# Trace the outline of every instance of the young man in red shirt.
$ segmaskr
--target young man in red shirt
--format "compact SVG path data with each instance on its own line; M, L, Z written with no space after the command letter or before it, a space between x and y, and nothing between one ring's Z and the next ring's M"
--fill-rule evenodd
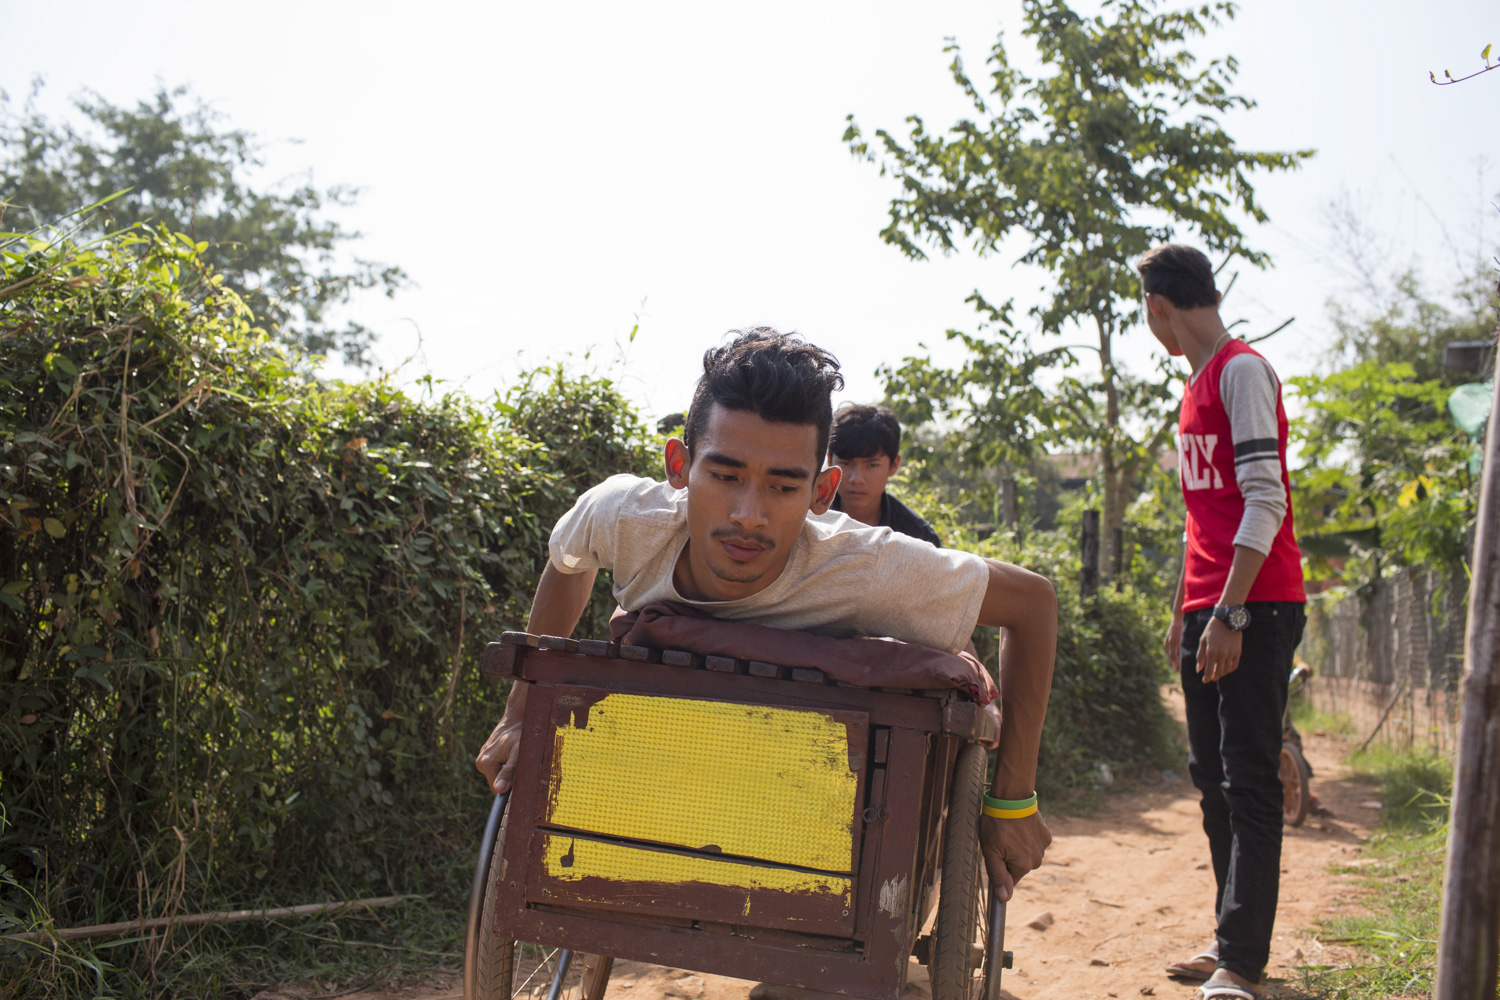
M1192 368L1179 420L1180 477L1187 510L1185 555L1166 641L1167 658L1180 669L1188 724L1190 776L1199 790L1216 882L1216 941L1212 947L1167 968L1168 973L1205 981L1198 994L1204 1000L1253 1000L1268 961L1278 895L1282 833L1282 790L1278 768L1288 678L1305 621L1301 556L1295 539L1286 461L1287 425L1277 377L1263 357L1228 332L1220 318L1212 268L1205 254L1188 246L1163 245L1148 252L1139 263L1149 328L1171 355L1185 357Z

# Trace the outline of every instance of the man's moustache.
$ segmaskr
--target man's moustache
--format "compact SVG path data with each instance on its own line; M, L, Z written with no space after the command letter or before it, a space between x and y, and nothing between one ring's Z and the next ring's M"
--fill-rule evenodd
M746 533L728 529L718 529L711 532L711 538L715 540L739 540L755 542L768 550L776 547L776 542L769 537L758 533Z

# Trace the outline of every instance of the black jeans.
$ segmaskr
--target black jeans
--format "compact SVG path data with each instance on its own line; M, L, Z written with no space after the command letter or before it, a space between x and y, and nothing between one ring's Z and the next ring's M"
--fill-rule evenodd
M1306 615L1301 602L1259 602L1246 605L1252 620L1245 632L1238 669L1215 683L1204 683L1195 668L1198 643L1211 617L1211 608L1188 612L1184 618L1180 665L1189 739L1189 774L1202 796L1203 827L1208 837L1217 887L1216 904L1219 966L1258 984L1267 964L1278 899L1282 829L1282 788L1278 771L1283 716L1294 650L1301 641Z

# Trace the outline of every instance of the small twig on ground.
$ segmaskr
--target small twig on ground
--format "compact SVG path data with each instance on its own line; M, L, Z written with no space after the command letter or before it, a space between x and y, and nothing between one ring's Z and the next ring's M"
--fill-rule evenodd
M61 940L117 936L170 927L229 923L250 920L274 920L282 917L321 914L335 915L347 911L394 905L419 896L406 895L304 905L285 908L213 912L147 919L81 927L56 929L4 935L4 939L40 942L54 939Z
M346 996L361 991L371 984L367 982L342 991L322 994L305 995L292 992L288 990L279 991L290 997L296 998L296 1000L333 1000L338 997Z
M373 942L365 942L333 938L286 928L299 936L345 946L374 948L388 951L417 954L446 958L462 958L462 954L454 953L444 953L404 946L387 945Z

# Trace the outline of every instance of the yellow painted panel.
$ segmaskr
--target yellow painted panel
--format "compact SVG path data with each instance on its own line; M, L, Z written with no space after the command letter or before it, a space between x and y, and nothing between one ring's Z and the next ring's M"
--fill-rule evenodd
M545 835L544 864L548 875L563 881L578 881L590 876L616 881L649 882L677 885L694 882L752 890L768 890L834 897L845 910L850 904L852 881L850 877L824 875L665 852L560 835Z
M605 834L699 849L712 845L723 853L836 872L853 871L851 827L859 776L849 768L847 726L824 712L612 692L588 707L584 727L579 727L583 711L558 728L546 823Z

